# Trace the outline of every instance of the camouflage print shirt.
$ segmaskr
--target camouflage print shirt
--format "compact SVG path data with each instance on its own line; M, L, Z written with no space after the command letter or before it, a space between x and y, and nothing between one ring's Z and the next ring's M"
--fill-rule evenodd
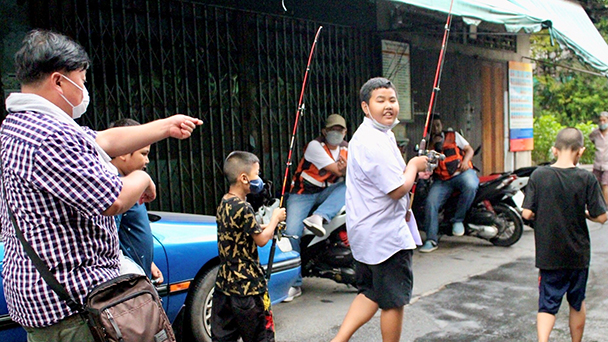
M257 246L251 234L261 233L262 229L256 221L253 209L249 203L237 197L231 197L222 200L217 209L218 243L220 266L215 285L217 289L228 295L245 296L263 294L266 290L266 281L264 275L264 271L260 265Z

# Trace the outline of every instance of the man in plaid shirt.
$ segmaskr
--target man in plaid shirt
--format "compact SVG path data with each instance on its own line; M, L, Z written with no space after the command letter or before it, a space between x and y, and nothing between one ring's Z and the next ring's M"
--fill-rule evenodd
M0 153L6 192L0 204L2 236L5 246L3 284L10 315L13 320L25 327L29 341L93 341L86 324L44 281L23 249L8 216L7 205L13 211L17 223L27 240L57 279L77 301L82 302L92 288L119 275L119 248L117 231L113 216L125 212L137 202L149 202L156 197L155 185L145 171L136 171L121 179L110 161L110 157L130 153L167 137L182 139L189 137L196 126L202 124L200 120L182 115L176 115L140 126L120 127L98 132L78 125L74 120L85 113L89 98L85 85L87 67L91 64L88 55L80 45L63 35L43 30L34 30L27 35L15 57L17 76L21 84L21 93L13 93L6 100L7 115L0 129Z

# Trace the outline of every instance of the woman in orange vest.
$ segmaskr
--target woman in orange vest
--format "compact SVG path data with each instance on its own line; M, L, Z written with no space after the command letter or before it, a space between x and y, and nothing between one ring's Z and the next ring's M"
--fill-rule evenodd
M466 140L458 133L450 129L444 132L439 115L435 113L432 125L432 132L431 147L445 155L445 160L439 161L438 166L434 171L435 179L427 196L425 206L425 221L426 241L419 251L425 253L432 252L438 248L438 219L439 211L454 191L459 191L459 204L452 220L452 235L457 236L463 236L465 231L463 223L465 216L473 201L479 184L479 180L473 167L471 160L474 154L474 150Z
M344 178L346 171L348 143L344 139L347 131L345 119L338 114L331 114L327 119L321 135L307 144L304 151L304 156L299 163L291 184L291 190L286 205L287 212L286 229L286 234L302 237L304 226L317 236L322 236L326 233L322 223L331 221L345 205L345 195L346 189ZM300 275L294 286L290 289L288 297L285 301L289 301L301 294L301 286L302 280ZM300 252L299 240L290 239L293 249ZM317 205L313 215L309 216L310 212Z

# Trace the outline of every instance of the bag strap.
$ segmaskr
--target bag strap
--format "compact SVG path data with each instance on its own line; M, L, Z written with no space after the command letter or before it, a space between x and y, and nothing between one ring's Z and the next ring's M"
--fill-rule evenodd
M18 226L12 210L9 205L3 174L2 146L0 141L0 180L2 184L3 195L10 220L15 230L17 236L25 251L40 274L45 281L58 296L67 303L67 304L73 311L81 312L85 311L83 305L76 302L72 296L68 292L63 285L61 285L48 268L48 267L25 238L21 230ZM4 127L0 131L0 135L3 135Z

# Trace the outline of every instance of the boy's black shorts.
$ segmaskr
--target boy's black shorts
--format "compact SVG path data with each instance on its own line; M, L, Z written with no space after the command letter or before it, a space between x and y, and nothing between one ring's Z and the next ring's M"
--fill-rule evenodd
M365 264L357 261L356 266L356 278L358 293L363 294L368 298L378 304L380 309L388 309L401 307L409 303L413 286L412 258L413 250L401 250L380 264L374 265Z
M267 292L263 294L250 296L230 296L216 290L213 295L212 304L211 327L212 341L217 342L236 342L240 336L244 342L275 342L274 324L270 304L270 299Z
M588 276L588 269L565 269L561 270L539 270L539 312L547 313L556 315L561 305L563 297L566 292L568 302L576 311L580 311L586 294L586 287Z

